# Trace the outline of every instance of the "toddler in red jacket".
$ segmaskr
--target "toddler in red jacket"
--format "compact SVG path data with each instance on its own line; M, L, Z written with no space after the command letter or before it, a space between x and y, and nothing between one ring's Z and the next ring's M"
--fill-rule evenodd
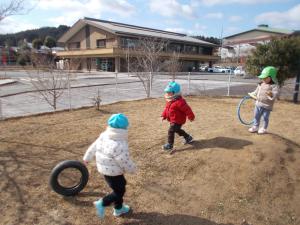
M185 124L187 116L191 122L196 118L192 110L180 93L180 85L175 82L170 82L164 90L165 94L165 98L167 102L164 110L161 116L163 121L166 119L170 122L170 126L168 132L168 143L162 146L163 150L169 151L173 149L175 134L176 132L179 136L183 136L185 140L184 143L185 144L191 143L193 140L192 136L188 134L181 128L183 124Z

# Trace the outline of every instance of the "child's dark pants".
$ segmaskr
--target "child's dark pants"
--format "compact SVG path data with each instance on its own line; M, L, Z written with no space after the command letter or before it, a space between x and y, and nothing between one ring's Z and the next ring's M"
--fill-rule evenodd
M118 209L122 208L123 201L123 197L125 193L126 189L125 187L126 185L126 181L124 176L123 175L115 176L108 176L104 175L104 177L109 187L114 191L108 195L107 195L102 199L103 203L103 206L108 206L113 203L114 203L115 207L113 208Z
M173 147L175 135L176 132L179 136L183 136L186 140L189 136L189 134L187 134L182 128L181 130L182 125L174 123L171 123L168 131L168 143L172 145Z

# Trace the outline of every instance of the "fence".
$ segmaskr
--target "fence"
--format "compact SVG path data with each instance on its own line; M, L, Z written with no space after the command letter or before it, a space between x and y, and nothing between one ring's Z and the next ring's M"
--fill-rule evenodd
M57 110L73 109L87 106L91 106L95 103L95 99L101 99L101 104L106 104L121 101L142 99L147 97L143 86L139 78L132 74L124 73L93 72L91 73L74 73L69 79L68 86L64 91L62 96L57 99ZM256 88L258 80L252 78L236 77L231 74L219 74L197 73L176 73L175 81L181 84L183 95L212 96L243 96ZM19 72L18 74L13 73L14 77L18 82L10 85L1 86L0 93L0 115L1 119L5 118L28 115L53 111L49 104L47 104L39 93L34 90L31 83L31 79L26 77L26 73ZM150 97L162 97L164 88L169 81L174 77L166 73L158 73L156 74L151 74L150 79L152 83L150 87ZM295 80L288 80L285 86L281 89L280 98L291 100L293 96L294 90ZM7 71L7 78L13 75Z

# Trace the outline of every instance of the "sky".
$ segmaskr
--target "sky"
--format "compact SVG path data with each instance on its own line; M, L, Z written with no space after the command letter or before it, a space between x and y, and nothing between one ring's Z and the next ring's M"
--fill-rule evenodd
M300 0L147 0L41 0L25 0L27 9L32 9L22 15L16 15L7 17L0 22L0 34L13 33L29 29L34 29L47 26L54 27L61 25L65 25L72 26L79 18L87 17L124 23L164 30L182 33L189 35L199 35L210 36L221 38L252 29L256 27L260 24L267 24L271 27L278 28L283 28L293 30L300 30ZM0 5L4 3L10 0L1 0Z

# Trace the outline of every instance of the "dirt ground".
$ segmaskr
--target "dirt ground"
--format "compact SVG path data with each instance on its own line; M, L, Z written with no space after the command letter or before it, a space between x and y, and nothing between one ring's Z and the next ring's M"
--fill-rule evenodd
M39 224L43 225L54 224L88 224L181 225L300 225L300 106L288 102L280 101L275 104L275 109L271 114L269 130L271 134L263 135L251 134L247 132L247 127L240 124L236 115L236 107L240 99L191 97L187 99L196 114L196 119L193 123L189 122L184 126L185 130L192 134L195 140L192 145L182 145L180 138L176 135L176 151L172 154L165 153L160 148L166 142L168 123L160 121L160 114L164 106L164 99L154 99L119 103L103 106L100 113L93 108L8 120L0 122L0 213L1 217L0 224ZM90 178L86 188L76 197L63 197L52 191L48 184L51 170L58 162L69 159L81 160L87 148L106 127L106 121L111 114L120 112L125 113L130 119L129 142L131 155L138 167L138 173L134 175L125 175L128 183L124 201L134 209L132 213L122 218L113 218L111 208L107 208L105 218L101 221L97 216L92 202L110 191L101 175L97 172L94 163L88 166L90 173Z

